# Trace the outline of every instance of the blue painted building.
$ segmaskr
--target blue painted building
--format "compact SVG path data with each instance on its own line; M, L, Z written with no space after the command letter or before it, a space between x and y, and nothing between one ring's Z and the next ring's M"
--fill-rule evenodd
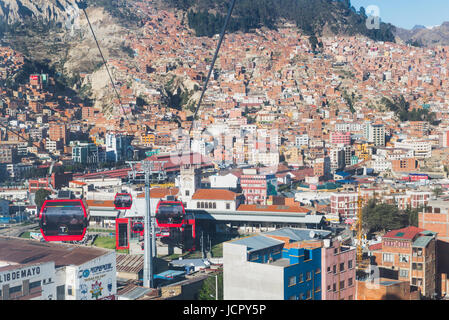
M286 228L232 241L226 242L223 249L224 283L224 299L242 300L321 300L321 257L322 239L330 237L330 231Z

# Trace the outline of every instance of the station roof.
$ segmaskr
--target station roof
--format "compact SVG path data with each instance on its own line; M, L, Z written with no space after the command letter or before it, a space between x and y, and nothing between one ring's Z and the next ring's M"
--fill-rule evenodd
M79 245L62 243L42 242L30 239L26 239L11 237L4 237L0 236L0 261L3 261L20 264L37 263L54 261L56 268L71 265L80 265L114 251L108 249L93 247L88 247Z

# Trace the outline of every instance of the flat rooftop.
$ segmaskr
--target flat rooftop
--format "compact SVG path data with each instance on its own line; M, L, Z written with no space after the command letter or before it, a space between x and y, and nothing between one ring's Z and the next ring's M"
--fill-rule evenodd
M27 239L12 237L6 237L0 236L0 261L19 264L23 264L47 262L54 261L56 268L69 265L80 265L111 252L114 252L112 250L94 247L89 247L73 244L46 242L41 242L31 239Z

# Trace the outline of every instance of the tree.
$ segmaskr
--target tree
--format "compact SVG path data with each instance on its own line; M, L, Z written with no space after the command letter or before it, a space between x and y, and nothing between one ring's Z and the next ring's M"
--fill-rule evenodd
M419 222L418 219L418 214L420 209L418 208L410 209L412 208L408 207L407 208L404 212L405 215L406 213L408 220L408 222L409 226L413 226L418 227Z
M409 216L406 214L400 212L396 205L392 205L383 203L378 204L375 199L371 199L368 203L363 209L363 222L364 226L369 232L384 231L388 230L399 229L408 225L409 225Z
M35 201L37 212L39 212L43 204L46 199L51 193L51 192L45 189L40 189L36 191L35 196Z
M201 300L216 300L216 275L218 278L218 300L223 300L223 272L219 272L218 274L214 274L210 276L205 280L204 280L202 288L200 289L198 299Z

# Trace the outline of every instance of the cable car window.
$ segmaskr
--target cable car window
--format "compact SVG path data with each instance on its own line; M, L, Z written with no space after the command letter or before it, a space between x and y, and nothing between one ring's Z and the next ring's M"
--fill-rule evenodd
M126 193L118 193L115 197L114 201L114 205L116 209L130 209L132 205L132 198L130 194Z
M75 201L53 200L55 201L46 201L42 207L40 226L45 240L50 241L77 241L82 240L87 226L87 215L85 209L82 205L81 200Z
M156 218L158 221L158 223L181 224L184 217L184 211L183 206L179 203L162 203L158 206L156 214Z

